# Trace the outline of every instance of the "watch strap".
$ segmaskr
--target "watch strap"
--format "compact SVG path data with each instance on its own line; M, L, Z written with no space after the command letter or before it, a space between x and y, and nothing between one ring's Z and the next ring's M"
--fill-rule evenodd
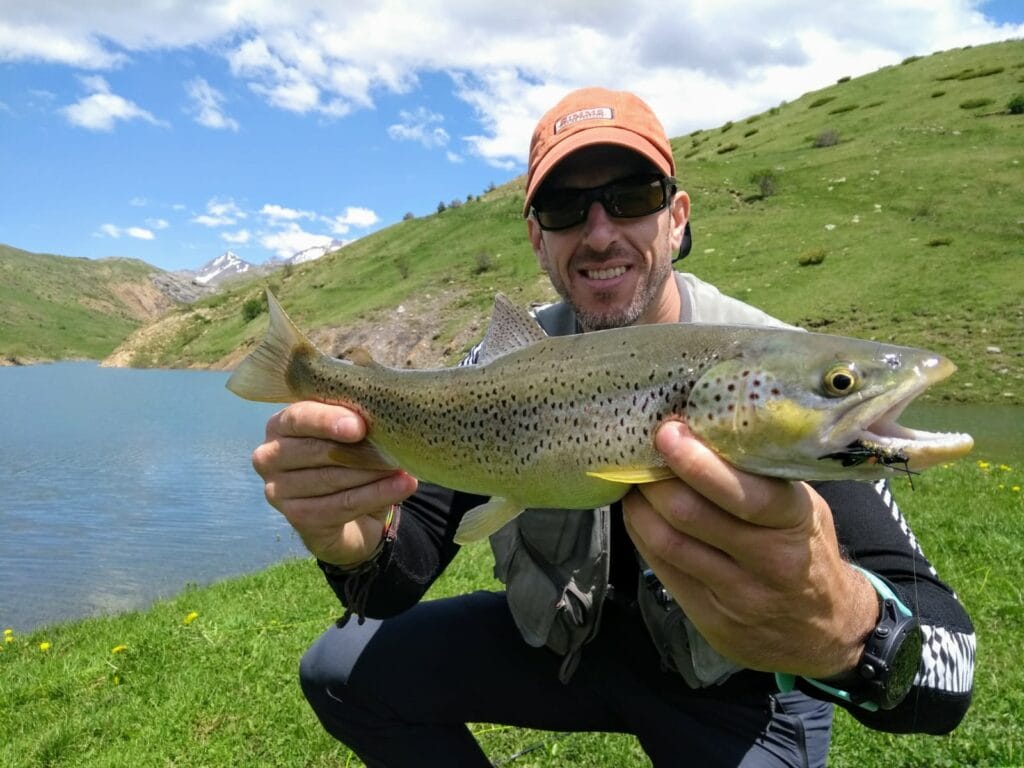
M875 574L854 564L849 565L862 574L869 582L883 601L887 600L892 601L898 611L905 617L912 617L912 610L904 604L892 589L885 581ZM873 712L879 710L879 704L869 701L855 701L853 696L848 692L812 678L802 677L806 682L836 698L857 706L865 710ZM796 687L796 675L776 672L775 676L777 685L781 693L791 692Z

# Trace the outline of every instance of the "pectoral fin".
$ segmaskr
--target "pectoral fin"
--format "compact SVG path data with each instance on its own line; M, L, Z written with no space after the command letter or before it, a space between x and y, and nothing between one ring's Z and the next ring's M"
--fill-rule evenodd
M668 466L649 466L647 467L614 467L603 470L587 472L587 475L593 477L612 482L632 485L650 483L671 478L675 475Z
M328 454L329 458L345 466L353 469L386 471L398 468L399 464L371 443L364 441L359 443L349 444L338 443L331 448Z
M497 531L524 511L522 506L512 501L498 497L494 497L487 502L468 511L462 519L454 537L454 541L461 545L477 541L488 537Z

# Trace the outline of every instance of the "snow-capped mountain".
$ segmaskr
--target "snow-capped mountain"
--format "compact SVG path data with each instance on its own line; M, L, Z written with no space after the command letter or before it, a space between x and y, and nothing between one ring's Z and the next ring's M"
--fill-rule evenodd
M230 279L244 274L256 268L251 264L242 259L236 254L229 250L199 268L193 275L192 279L202 285L209 285L218 284Z
M346 242L333 239L325 246L314 246L301 250L288 259L287 263L295 265L315 260L320 258L327 253L342 247Z

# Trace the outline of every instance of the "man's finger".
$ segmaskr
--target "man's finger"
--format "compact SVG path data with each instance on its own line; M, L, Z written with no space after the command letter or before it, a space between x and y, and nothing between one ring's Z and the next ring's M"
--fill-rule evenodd
M295 437L316 438L348 443L361 441L366 435L366 425L362 418L351 409L338 405L330 405L313 401L302 401L291 405L271 417L267 425L267 440L277 437Z
M694 437L683 423L671 420L660 427L655 435L655 445L675 474L698 493L732 514L757 525L780 528L787 528L802 524L808 513L808 500L798 484L778 479L754 475L735 468Z

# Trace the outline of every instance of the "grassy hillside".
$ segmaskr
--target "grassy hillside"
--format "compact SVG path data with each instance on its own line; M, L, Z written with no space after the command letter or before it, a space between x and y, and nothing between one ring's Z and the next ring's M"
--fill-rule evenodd
M673 140L681 183L693 198L694 251L683 267L782 318L821 330L929 347L950 355L962 370L937 396L961 400L1024 403L1024 259L1024 210L1021 183L1024 154L1024 115L1010 113L1009 102L1024 93L1024 40L934 54L840 82L739 122L700 131ZM468 320L482 320L495 290L510 292L520 303L550 295L527 244L520 215L521 179L452 210L390 227L320 260L268 280L303 329L371 324L398 304L425 293L438 298L435 309L437 343L453 359L469 341L453 335ZM236 347L250 345L265 327L265 318L243 311L244 303L258 301L264 283L249 283L171 317L168 331L134 348L134 365L232 364Z
M99 358L108 354L136 327L150 321L169 307L170 302L152 287L148 278L156 269L141 261L125 259L92 260L26 252L0 244L0 358L8 362L71 358Z

